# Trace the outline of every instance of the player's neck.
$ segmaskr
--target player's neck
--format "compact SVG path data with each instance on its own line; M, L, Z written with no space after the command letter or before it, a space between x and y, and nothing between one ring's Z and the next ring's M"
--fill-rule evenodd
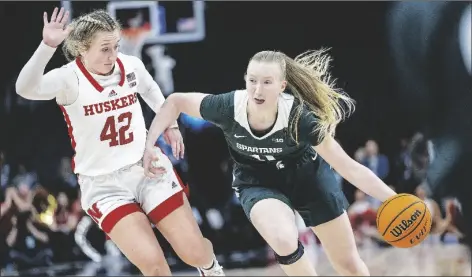
M90 69L90 70L86 68L90 73L101 76L108 76L112 75L115 69L115 67L113 67L111 71L107 73L102 73L95 71L92 69Z
M271 127L275 122L277 118L278 107L266 109L260 108L262 107L257 107L253 104L249 103L247 110L247 116L249 124L252 129L259 130L265 130Z

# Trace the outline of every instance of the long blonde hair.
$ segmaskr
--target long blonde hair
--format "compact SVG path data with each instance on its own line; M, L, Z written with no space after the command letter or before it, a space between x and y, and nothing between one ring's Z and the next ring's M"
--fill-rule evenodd
M102 31L112 32L116 30L121 30L121 26L119 22L111 17L110 14L103 10L96 10L90 13L85 14L73 20L71 24L72 30L64 41L62 46L62 50L67 60L71 61L80 55L80 51L87 51L90 47L92 40L97 32Z
M315 129L311 132L318 133L320 142L327 136L334 136L337 124L349 116L355 109L355 101L340 90L335 87L335 80L333 80L329 72L329 64L332 58L326 53L327 49L311 50L298 55L294 60L283 53L278 51L262 51L255 54L250 61L267 62L275 62L280 65L282 72L282 76L287 82L287 87L289 90L300 103L295 112L295 118L291 123L289 128L294 140L298 143L299 139L299 122L305 106L313 113L318 120Z

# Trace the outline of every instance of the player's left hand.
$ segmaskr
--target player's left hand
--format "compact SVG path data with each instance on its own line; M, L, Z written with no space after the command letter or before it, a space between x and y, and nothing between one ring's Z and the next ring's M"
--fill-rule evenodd
M144 172L145 176L146 176L150 178L158 178L164 174L166 173L165 168L164 167L160 167L158 166L159 162L159 158L156 154L156 147L152 147L150 148L146 147L143 158L143 162Z
M181 158L182 160L184 157L184 149L185 149L182 136L179 129L175 128L167 128L163 135L165 142L171 146L172 150L173 156L177 159Z

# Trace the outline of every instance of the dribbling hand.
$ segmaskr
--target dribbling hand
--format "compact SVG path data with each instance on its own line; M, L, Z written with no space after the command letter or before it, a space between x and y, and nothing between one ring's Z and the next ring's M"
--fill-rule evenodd
M66 27L64 26L68 23L69 11L64 12L64 8L60 9L58 14L58 8L56 7L53 12L51 16L51 20L48 22L48 16L47 12L44 12L43 17L44 22L43 35L43 42L47 45L54 48L61 44L71 31L73 29L70 25Z
M152 149L146 148L144 153L143 160L144 173L146 177L153 178L157 178L161 176L166 173L166 171L164 167L155 167L154 164L158 163L159 159L156 154L156 150Z

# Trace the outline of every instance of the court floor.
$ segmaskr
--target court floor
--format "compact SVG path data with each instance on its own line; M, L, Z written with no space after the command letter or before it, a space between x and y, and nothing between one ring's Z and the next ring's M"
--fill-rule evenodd
M388 248L384 249L371 249L361 250L361 254L369 269L372 276L471 276L471 268L470 257L466 249L458 245L437 245L435 246L421 246L411 249ZM225 270L226 276L286 276L277 264L262 268L236 269ZM323 253L319 253L316 263L316 267L317 271L320 276L338 276L331 266L327 258ZM198 276L193 272L184 272L174 274L177 276Z
M372 248L360 249L361 256L366 263L370 271L372 276L471 276L471 269L470 256L465 247L456 244L454 245L421 245L411 249L387 248ZM25 275L34 276L125 276L137 275L135 271L131 270L128 262L115 260L105 260L101 263L90 262L59 265L45 268L38 268L24 272L19 272L7 274L3 273L2 276L21 276ZM277 264L273 264L268 266L239 269L225 269L226 276L285 276ZM316 254L312 257L315 262L318 274L322 276L337 276L323 252L319 249ZM174 271L172 275L179 276L198 276L197 270L185 270L183 271Z

